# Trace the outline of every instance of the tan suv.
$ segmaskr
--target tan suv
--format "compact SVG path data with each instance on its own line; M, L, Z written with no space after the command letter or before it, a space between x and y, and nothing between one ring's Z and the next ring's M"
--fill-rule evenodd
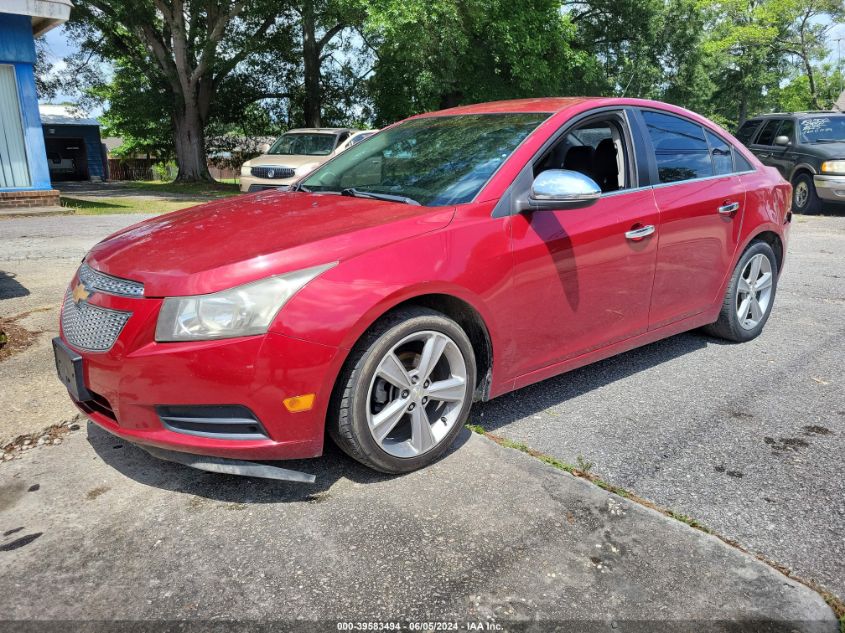
M311 172L320 165L375 132L340 128L303 128L288 131L277 139L270 148L267 153L245 162L241 167L240 188L241 192L251 192L288 185Z

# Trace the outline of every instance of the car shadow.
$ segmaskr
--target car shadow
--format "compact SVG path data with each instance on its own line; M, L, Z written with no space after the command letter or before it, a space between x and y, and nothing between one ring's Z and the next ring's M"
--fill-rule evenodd
M671 337L586 366L523 388L487 402L474 404L470 417L470 422L481 426L487 431L493 431L519 420L619 380L623 379L671 360L702 349L710 345L732 345L729 342L709 336L697 330Z
M317 480L313 484L211 473L156 458L142 449L111 434L89 421L87 425L87 440L98 456L108 465L127 477L141 484L165 490L229 503L248 504L301 502L321 502L328 491L337 481L344 479L360 484L369 484L393 479L402 475L388 475L371 470L348 457L328 438L323 456L315 459L261 462L287 469L300 471L315 475ZM458 450L472 435L467 429L462 429L457 439L441 459Z
M26 287L16 280L16 275L12 273L0 270L0 300L5 299L17 298L27 296L31 293Z

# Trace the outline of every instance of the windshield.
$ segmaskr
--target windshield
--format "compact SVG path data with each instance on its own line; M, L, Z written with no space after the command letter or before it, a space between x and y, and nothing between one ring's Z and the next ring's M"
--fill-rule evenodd
M311 133L286 133L277 139L267 153L271 155L327 155L331 153L334 148L337 136L333 134Z
M801 142L811 144L816 143L845 142L845 116L822 116L802 119L799 124Z
M542 113L515 114L464 115L420 118L404 122L355 145L307 177L301 184L304 189L316 192L337 192L353 190L359 193L369 192L405 197L427 206L439 206L469 202L515 149L548 115Z

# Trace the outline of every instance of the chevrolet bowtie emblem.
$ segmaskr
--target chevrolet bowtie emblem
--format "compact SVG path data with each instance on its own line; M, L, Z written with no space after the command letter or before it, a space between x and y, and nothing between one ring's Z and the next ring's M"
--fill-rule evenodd
M88 299L93 293L89 292L83 283L79 282L74 288L72 294L73 299L74 303L79 304L80 301L84 301Z

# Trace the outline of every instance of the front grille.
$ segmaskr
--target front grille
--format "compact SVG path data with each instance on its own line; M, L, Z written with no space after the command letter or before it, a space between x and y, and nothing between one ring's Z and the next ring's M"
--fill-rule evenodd
M238 405L187 405L183 406L157 406L157 413L163 424L169 431L203 437L236 440L267 439L268 435L260 422L249 408Z
M79 349L102 352L107 351L111 348L125 325L131 316L130 312L117 311L92 305L86 302L75 303L70 288L66 293L61 315L61 325L66 340L73 346Z
M78 271L79 281L91 292L101 292L109 294L133 297L142 297L144 292L144 287L142 283L124 279L105 274L95 270L83 262Z
M295 174L295 169L289 167L279 166L256 166L251 168L251 174L256 177L267 179L284 179L293 177Z

